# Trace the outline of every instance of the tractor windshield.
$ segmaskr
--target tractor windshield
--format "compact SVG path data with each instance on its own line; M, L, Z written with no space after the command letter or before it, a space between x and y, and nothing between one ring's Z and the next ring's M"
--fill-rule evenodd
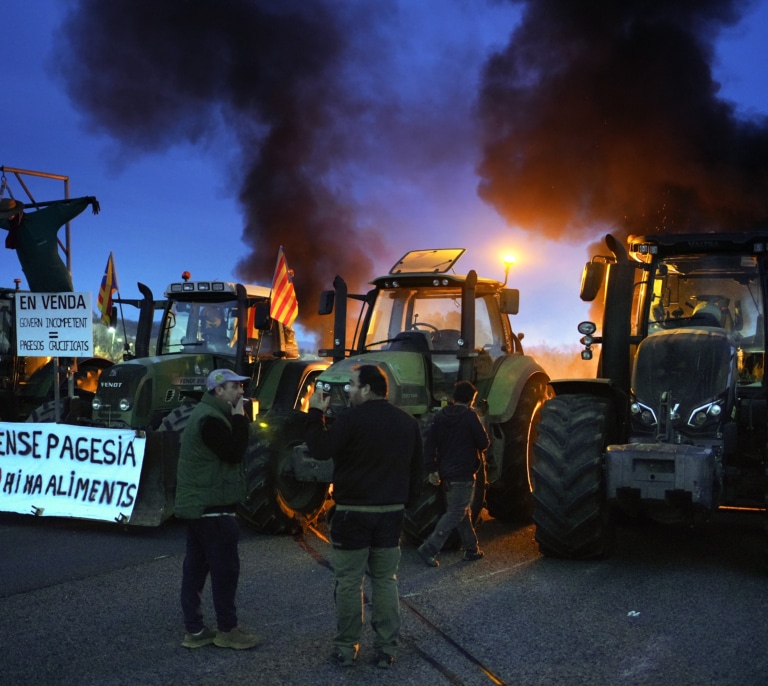
M761 382L764 355L763 304L757 259L752 255L736 255L688 254L667 257L657 262L650 293L648 334L683 327L714 327L725 330L739 348L741 383Z
M236 340L237 300L216 302L182 301L170 301L163 320L160 354L198 352L235 353L234 347Z
M427 350L438 352L458 352L461 335L461 298L456 289L414 288L383 289L379 292L366 336L366 348L370 350L387 350L399 333L411 331L421 332ZM475 329L475 348L489 351L492 357L499 356L505 343L504 335L498 317L491 316L491 312L498 312L498 307L490 294L476 298Z

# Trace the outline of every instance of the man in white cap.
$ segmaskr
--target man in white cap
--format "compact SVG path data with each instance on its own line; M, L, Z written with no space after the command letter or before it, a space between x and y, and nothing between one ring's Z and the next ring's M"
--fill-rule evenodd
M207 392L193 411L182 434L178 467L175 506L175 517L187 520L188 528L181 592L181 602L186 632L181 646L195 648L211 644L221 647L240 649L252 648L260 642L260 637L245 632L239 627L235 602L240 566L238 547L239 527L235 514L236 504L245 497L245 482L241 466L248 443L248 420L243 407L243 382L250 380L227 369L216 369L207 376ZM217 617L218 632L204 625L201 610L201 597L209 571L214 609Z

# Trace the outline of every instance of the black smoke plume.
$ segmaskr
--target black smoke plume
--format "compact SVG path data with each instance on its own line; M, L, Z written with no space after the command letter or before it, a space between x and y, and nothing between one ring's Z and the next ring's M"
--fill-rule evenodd
M271 282L279 246L284 244L289 265L294 271L302 323L318 330L320 323L315 319L319 291L329 287L337 273L356 285L371 277L372 257L381 247L375 235L355 223L355 209L348 197L334 188L332 172L356 145L345 128L351 113L362 114L366 108L346 88L343 67L348 46L346 37L375 20L375 6L365 12L330 0L208 0L77 0L67 13L54 54L69 95L92 129L118 140L127 158L185 143L211 147L224 135L237 143L235 180L245 219L243 238L250 250L237 264L237 273L244 281Z
M608 229L618 234L750 229L768 220L768 121L764 118L740 119L733 104L718 98L719 85L713 78L714 42L721 30L736 23L752 3L741 0L534 0L525 3L522 19L504 50L490 58L485 66L479 104L483 133L479 194L510 223L554 239L581 240Z

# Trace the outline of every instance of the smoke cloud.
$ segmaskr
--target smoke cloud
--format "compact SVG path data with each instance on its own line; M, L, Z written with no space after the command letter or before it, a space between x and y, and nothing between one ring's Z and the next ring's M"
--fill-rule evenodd
M253 0L218 0L214 3L183 0L78 0L68 12L54 53L69 95L93 130L117 140L126 159L186 143L210 148L223 138L236 143L233 176L244 215L243 239L251 251L236 266L242 280L271 283L279 245L284 245L300 304L301 323L319 329L316 313L319 291L329 287L337 273L356 286L372 276L371 256L382 248L374 231L356 223L354 200L334 185L333 172L345 163L358 142L348 126L351 116L364 116L367 102L347 88L348 36L375 24L379 10L358 8L327 0ZM220 244L224 227L211 227L212 245ZM368 30L370 52L376 52L375 31Z
M718 98L719 84L712 79L713 42L723 28L735 24L752 3L738 0L598 0L577 3L571 0L537 0L525 3L522 19L504 50L492 56L485 65L479 101L483 138L479 194L511 224L553 239L582 240L608 228L615 234L749 229L768 219L768 123L765 118L746 120L738 118L734 105Z

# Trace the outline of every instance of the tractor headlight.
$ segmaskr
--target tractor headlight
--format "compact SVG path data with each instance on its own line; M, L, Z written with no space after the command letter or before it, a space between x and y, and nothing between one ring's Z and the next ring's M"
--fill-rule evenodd
M723 410L721 405L717 402L713 402L697 408L692 411L688 420L688 425L696 428L700 428L708 423L713 422L718 420Z
M634 419L646 426L652 426L656 424L657 420L654 412L648 407L636 401L631 403L630 407L630 411Z
M326 394L330 393L331 389L331 385L329 382L317 381L315 387L315 391L322 394Z
M120 410L124 412L127 411L131 408L131 403L130 399L126 398L121 398L119 401L118 406Z
M103 404L102 399L98 396L94 396L92 400L92 409L96 411L98 411L102 408Z

